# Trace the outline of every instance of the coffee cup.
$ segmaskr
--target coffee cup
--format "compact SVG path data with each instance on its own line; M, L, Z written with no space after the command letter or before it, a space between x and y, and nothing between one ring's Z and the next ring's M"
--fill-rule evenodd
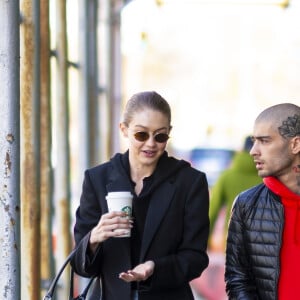
M132 214L132 202L133 196L131 192L125 191L120 191L116 192L109 192L106 197L107 202L108 206L108 211L110 212L115 211L119 211L126 212L126 217L124 218L131 218ZM128 232L125 234L117 236L118 237L130 237L131 235L131 230L129 229L128 228ZM114 231L124 231L124 229L117 229Z

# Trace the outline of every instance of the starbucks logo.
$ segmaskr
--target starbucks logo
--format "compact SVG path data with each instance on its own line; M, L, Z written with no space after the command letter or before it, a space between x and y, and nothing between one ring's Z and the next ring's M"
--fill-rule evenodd
M126 213L127 216L131 216L131 207L130 206L126 206L122 208L122 211Z

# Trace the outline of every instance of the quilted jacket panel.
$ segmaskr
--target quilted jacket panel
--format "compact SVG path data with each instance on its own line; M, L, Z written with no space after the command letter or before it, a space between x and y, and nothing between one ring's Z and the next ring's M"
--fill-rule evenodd
M229 299L245 300L250 299L277 300L277 287L279 275L280 252L282 237L284 216L283 207L278 196L271 192L263 183L242 193L236 198L232 208L232 216L229 224L226 254L226 268L225 273L226 289Z

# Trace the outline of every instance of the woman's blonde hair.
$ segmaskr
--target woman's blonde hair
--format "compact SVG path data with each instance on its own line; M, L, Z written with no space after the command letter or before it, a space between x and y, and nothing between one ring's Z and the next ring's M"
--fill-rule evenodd
M123 115L123 123L128 126L132 119L134 114L147 108L156 111L160 112L166 116L168 120L171 129L171 110L170 106L166 100L160 95L154 91L145 91L138 93L134 94L128 101L125 107Z

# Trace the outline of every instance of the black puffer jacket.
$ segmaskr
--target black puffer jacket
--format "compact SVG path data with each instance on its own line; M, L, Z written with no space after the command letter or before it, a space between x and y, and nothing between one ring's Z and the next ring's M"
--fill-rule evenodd
M284 217L283 205L281 203L280 198L276 195L263 184L260 184L240 194L236 199L233 205L232 216L229 225L226 254L226 268L225 273L226 289L229 299L246 300L250 299L277 300L277 289L280 265L280 253L282 237Z

